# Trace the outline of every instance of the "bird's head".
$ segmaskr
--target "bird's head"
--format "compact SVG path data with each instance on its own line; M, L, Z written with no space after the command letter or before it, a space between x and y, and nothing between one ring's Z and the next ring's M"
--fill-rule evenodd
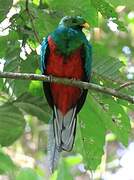
M80 16L66 16L62 18L59 24L59 26L61 26L73 28L80 29L85 28L89 28L89 24Z

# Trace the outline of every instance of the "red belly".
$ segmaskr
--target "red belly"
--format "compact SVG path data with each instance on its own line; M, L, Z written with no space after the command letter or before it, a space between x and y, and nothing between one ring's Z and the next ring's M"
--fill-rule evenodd
M60 77L73 78L78 79L82 79L83 77L84 72L83 69L83 65L81 55L81 48L78 49L74 52L66 59L61 55L57 53L56 49L56 45L50 37L49 36L48 40L50 52L47 62L46 73L49 74ZM64 85L53 83L51 83L51 90L53 98L54 103L59 110L64 114L72 107L76 105L78 100L79 99L81 94L81 90L78 88Z

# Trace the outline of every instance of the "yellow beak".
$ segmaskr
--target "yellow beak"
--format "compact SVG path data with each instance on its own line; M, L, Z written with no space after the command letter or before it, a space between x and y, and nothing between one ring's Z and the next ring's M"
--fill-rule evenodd
M90 26L87 22L83 24L82 23L82 27L88 29Z

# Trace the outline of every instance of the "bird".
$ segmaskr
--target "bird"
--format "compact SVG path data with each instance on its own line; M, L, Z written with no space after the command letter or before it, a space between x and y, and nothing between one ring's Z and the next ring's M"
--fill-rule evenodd
M89 25L83 17L79 16L64 16L60 21L58 27L44 38L41 45L40 62L40 67L43 75L54 76L58 77L79 80L89 82L91 77L92 57L92 47L90 43L83 32L83 28L89 28ZM52 115L51 124L49 132L48 145L50 168L52 172L56 168L59 155L61 151L68 151L68 152L72 150L75 138L76 130L77 119L77 115L83 106L86 99L87 94L87 90L81 88L75 87L68 85L60 84L52 82L43 82L43 89L48 103L52 110Z

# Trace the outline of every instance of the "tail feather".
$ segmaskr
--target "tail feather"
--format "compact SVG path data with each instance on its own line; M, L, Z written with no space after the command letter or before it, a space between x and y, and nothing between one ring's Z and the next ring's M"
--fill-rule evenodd
M62 133L62 149L68 151L70 151L72 149L74 141L75 136L76 120L75 114L76 112L76 108L72 109L64 116L63 126L66 128L63 128Z
M52 122L49 126L51 127L49 127L48 142L48 164L50 172L52 173L57 166L60 156L60 152L57 150L56 145L55 139L54 136L53 126Z
M64 115L55 107L54 108L55 117L53 121L54 131L56 146L58 150L59 151L63 150L70 151L72 149L74 141L75 136L76 120L76 107L71 109Z
M62 122L64 117L63 116L60 112L59 109L58 111L54 105L54 113L53 124L54 134L56 145L58 151L61 151L62 150L61 145L61 140L62 126Z
M60 154L61 151L63 150L67 151L71 151L71 150L73 146L75 136L76 126L76 107L75 107L71 109L64 115L55 107L54 108L54 113L52 121L50 124L49 134L48 139L48 156L49 168L52 173L57 166L59 160Z

